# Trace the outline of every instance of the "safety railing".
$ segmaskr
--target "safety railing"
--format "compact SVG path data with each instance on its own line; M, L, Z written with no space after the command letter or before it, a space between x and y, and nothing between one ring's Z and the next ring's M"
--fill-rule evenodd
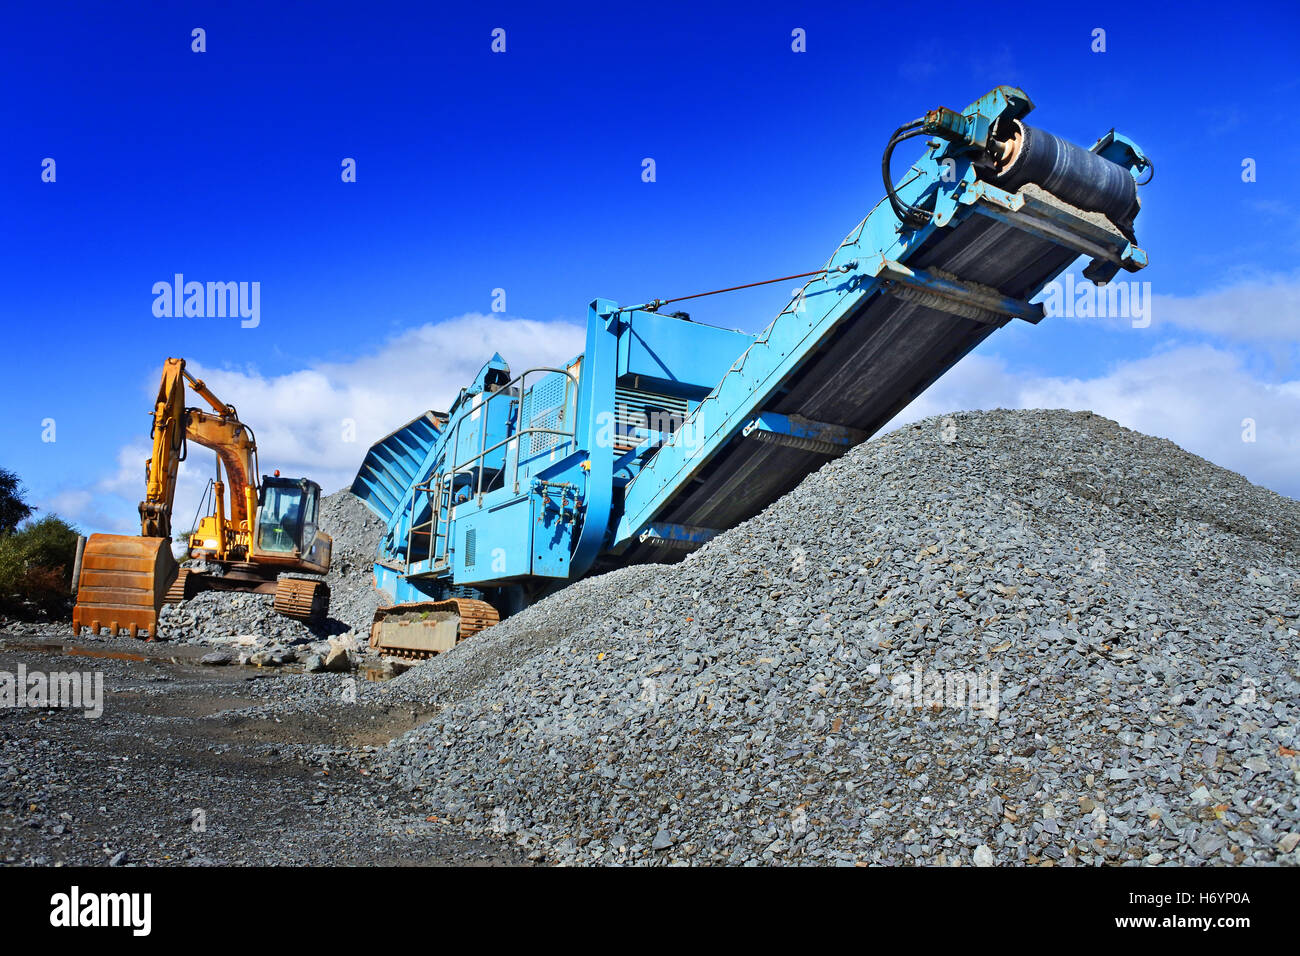
M450 550L449 536L456 475L471 473L475 463L479 463L476 478L475 496L482 501L486 457L499 449L515 442L511 483L515 494L519 491L519 459L523 438L533 435L554 435L576 441L576 420L566 429L532 427L522 428L491 446L486 445L489 404L503 395L514 402L512 391L517 386L520 424L528 376L540 373L561 374L566 377L565 395L561 407L568 416L571 405L575 414L578 378L566 368L536 367L525 371L505 385L485 396L477 408L482 418L480 451L464 461L457 460L461 424L470 416L462 412L458 417L450 438L449 446L453 463L450 469L438 472L429 479L412 486L405 558L405 573L409 574L413 560L412 555L417 535L423 535L429 538L424 560L430 561L430 569L449 560ZM430 519L416 526L417 503L421 492L429 505ZM441 555L437 554L439 541L443 542ZM506 462L512 460L507 451Z

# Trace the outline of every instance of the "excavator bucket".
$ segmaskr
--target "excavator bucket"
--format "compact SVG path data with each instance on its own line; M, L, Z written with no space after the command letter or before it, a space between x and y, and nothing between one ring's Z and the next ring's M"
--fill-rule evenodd
M124 628L135 638L144 630L152 638L157 636L157 613L178 570L168 538L96 534L90 537L85 547L72 623L74 634L79 634L83 626L97 633L101 627L108 627L115 635Z
M376 612L372 624L369 645L383 654L421 660L452 648L460 641L499 622L498 612L489 603L471 599L450 599L380 607Z

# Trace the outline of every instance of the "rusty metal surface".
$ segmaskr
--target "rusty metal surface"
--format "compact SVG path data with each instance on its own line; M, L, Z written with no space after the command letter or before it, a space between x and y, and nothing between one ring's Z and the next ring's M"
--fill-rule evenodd
M164 603L171 605L176 605L194 596L197 583L195 573L191 569L182 568L177 574L164 596Z
M83 626L96 632L105 627L116 633L125 629L132 637L140 637L143 630L151 638L157 635L157 613L178 570L168 538L97 534L91 536L85 547L78 589L78 600L73 612L73 634L79 634Z
M451 648L461 641L499 622L498 612L489 604L480 600L456 598L446 600L420 602L382 607L377 610L372 624L369 645L385 654L410 659L424 659Z

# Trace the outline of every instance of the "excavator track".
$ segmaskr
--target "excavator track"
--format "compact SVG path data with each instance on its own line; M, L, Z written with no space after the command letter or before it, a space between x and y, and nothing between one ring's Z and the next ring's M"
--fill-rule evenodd
M452 648L461 641L499 622L499 614L493 606L481 600L455 598L446 600L421 602L382 607L376 610L368 645L386 655L408 659L427 659Z
M182 568L178 572L171 585L167 590L164 597L164 603L171 605L177 605L193 597L197 591L191 570L187 568Z
M330 597L330 589L325 581L282 577L277 580L273 608L278 613L291 618L311 622L316 622L324 619L328 612Z

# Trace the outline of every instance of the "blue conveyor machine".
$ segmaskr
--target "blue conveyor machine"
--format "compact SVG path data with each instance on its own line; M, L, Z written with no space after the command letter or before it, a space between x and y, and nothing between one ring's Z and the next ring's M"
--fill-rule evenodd
M1081 256L1088 260L1083 275L1100 285L1147 265L1134 233L1138 183L1152 165L1135 142L1111 130L1087 150L1024 122L1034 106L1024 92L1003 85L959 112L941 107L899 128L883 150L884 199L853 229L784 309L757 336L711 327L654 301L628 308L601 298L588 306L585 350L563 366L515 372L496 354L445 412L427 412L373 445L351 488L388 525L375 558L375 582L411 613L381 612L371 642L389 651L426 655L568 583L626 564L672 560L759 512L824 464L873 434L990 334L1013 319L1037 324L1045 315L1033 298ZM925 139L925 152L897 182L890 171L893 150L912 139ZM437 625L445 636L431 643L418 634ZM457 613L478 622L457 632Z

